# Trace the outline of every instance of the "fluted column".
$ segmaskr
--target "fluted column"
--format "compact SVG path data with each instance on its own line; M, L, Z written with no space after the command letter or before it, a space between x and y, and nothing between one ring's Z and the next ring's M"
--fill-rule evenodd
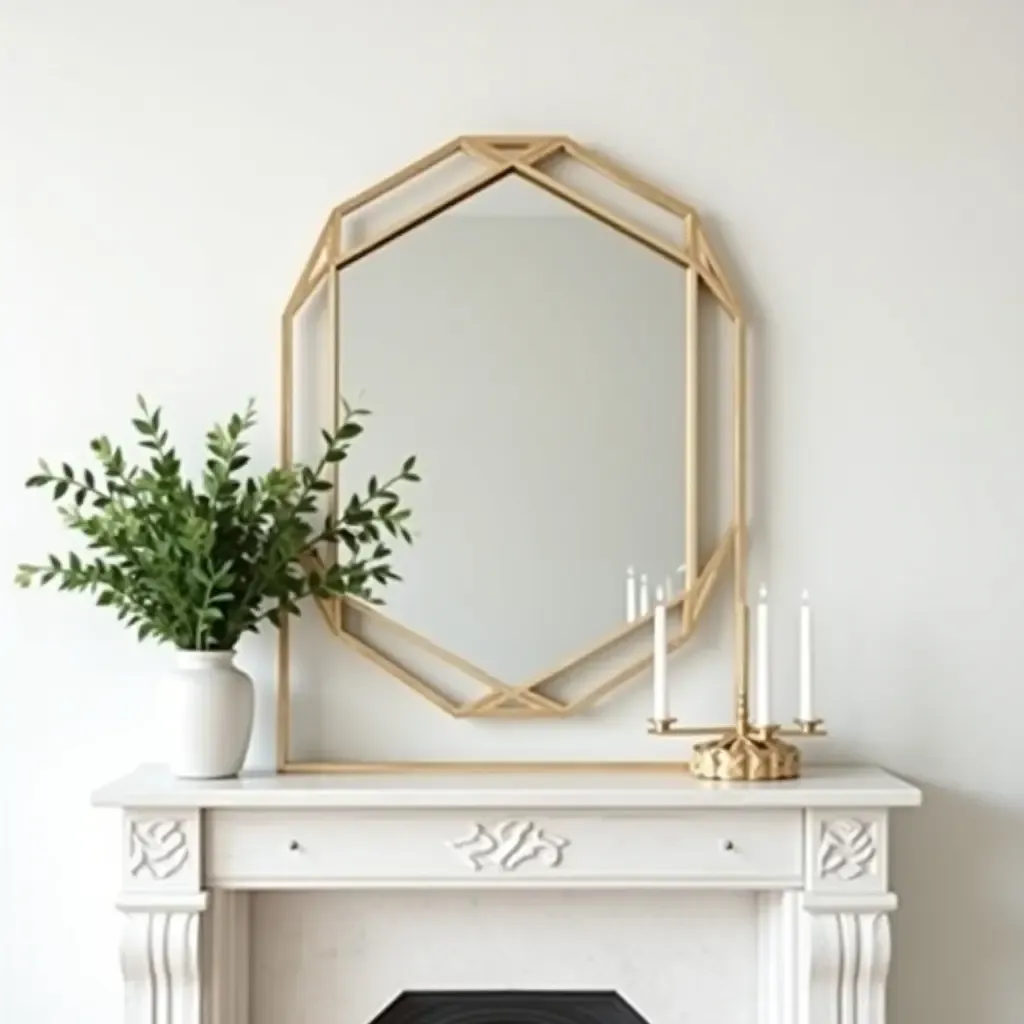
M811 810L806 813L805 850L805 891L800 895L797 928L798 947L797 1004L799 1024L885 1024L887 984L891 959L890 915L897 907L896 895L888 891L888 816L883 810Z
M803 988L806 1006L802 1021L813 1024L886 1024L886 990L891 957L889 913L895 908L895 896L873 899L869 897L854 897L848 902L822 904L815 900L805 901L802 918L803 962Z
M125 1024L202 1024L202 984L200 958L200 917L206 905L205 895L171 896L162 900L155 894L149 897L140 895L122 898L118 905L124 914L121 942L121 964L125 995Z
M203 1024L203 971L201 959L201 921L209 900L202 888L200 814L197 810L145 811L126 811L123 822L122 888L117 905L123 916L120 957L125 997L124 1024Z

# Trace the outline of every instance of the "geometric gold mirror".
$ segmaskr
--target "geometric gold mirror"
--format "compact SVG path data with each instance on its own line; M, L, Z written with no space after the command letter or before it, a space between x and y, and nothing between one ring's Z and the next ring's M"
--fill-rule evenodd
M335 479L335 501L345 502L347 479L356 487L413 451L422 480L410 494L414 542L393 552L401 583L387 587L380 607L352 598L317 605L316 627L331 639L318 667L324 686L352 685L331 680L329 662L343 648L432 708L430 713L468 723L575 719L594 717L649 675L651 618L656 596L666 604L670 653L691 641L731 560L738 604L745 598L745 344L739 304L693 208L600 154L563 136L463 136L449 143L331 210L283 314L281 458L288 465L339 421L343 400L370 408L373 417ZM294 753L297 626L286 620L280 633L278 668L278 763L283 771L368 770L389 766L374 759ZM733 365L717 412L709 366ZM403 767L452 767L447 759L413 757ZM502 767L541 763L530 758L498 758ZM459 766L492 767L491 758L470 758ZM593 759L565 758L574 765L594 766Z

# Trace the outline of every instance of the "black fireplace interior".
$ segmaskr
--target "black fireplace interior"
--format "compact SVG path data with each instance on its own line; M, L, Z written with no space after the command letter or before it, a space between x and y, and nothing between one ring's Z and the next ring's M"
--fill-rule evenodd
M406 992L401 994L376 1017L371 1024L647 1024L644 1018L617 993L599 991L446 991L442 992Z

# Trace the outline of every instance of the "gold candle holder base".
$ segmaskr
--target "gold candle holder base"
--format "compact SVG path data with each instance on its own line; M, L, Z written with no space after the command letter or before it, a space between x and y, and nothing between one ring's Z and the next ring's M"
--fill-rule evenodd
M672 716L667 718L651 718L647 720L648 732L657 735L667 735L672 733L677 720Z
M811 736L824 735L824 722L821 718L805 719L798 719L794 720L794 724L802 735Z
M778 737L778 727L770 726L746 732L730 731L711 741L695 745L691 755L690 768L693 775L700 779L720 781L769 781L799 778L801 762L799 749Z

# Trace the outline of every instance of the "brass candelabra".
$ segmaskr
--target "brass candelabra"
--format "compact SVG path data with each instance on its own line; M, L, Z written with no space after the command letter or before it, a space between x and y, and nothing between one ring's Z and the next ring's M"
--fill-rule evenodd
M734 721L730 726L681 727L673 717L648 719L648 733L659 736L686 737L713 736L708 740L694 745L689 762L690 771L696 778L718 781L772 781L798 778L801 773L801 752L798 746L787 741L787 737L815 738L827 735L822 719L796 719L792 727L785 728L778 724L753 724L749 712L749 607L744 603L738 610L740 647L734 693Z

